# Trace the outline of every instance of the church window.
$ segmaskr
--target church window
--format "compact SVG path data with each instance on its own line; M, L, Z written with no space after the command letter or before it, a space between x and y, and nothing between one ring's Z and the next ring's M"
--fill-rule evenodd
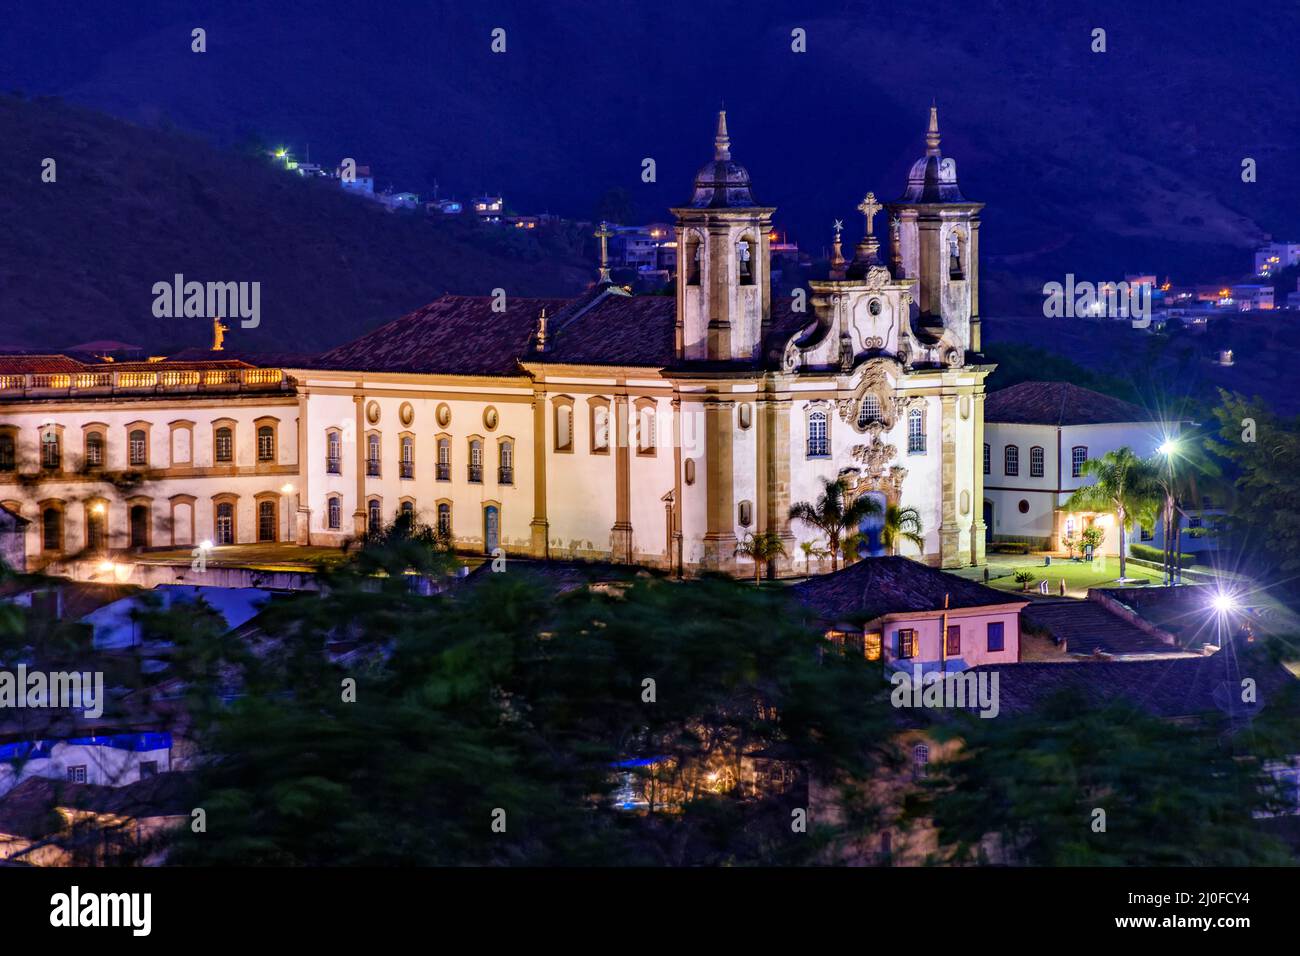
M747 500L740 502L738 506L738 524L742 527L749 527L752 522L752 503Z
M233 463L233 430L228 427L221 427L216 430L214 441L214 455L216 463Z
M275 432L273 427L269 425L262 425L257 430L258 461L265 462L273 462L275 458Z
M1007 445L1004 449L1004 474L1007 476L1018 476L1019 472L1019 450L1017 445Z
M1044 477L1044 449L1040 446L1033 446L1030 450L1030 477Z
M450 471L451 467L450 456L450 438L442 437L437 440L436 481L450 481Z
M573 452L573 414L572 401L568 399L556 401L554 416L555 440L555 450L561 452Z
M686 240L685 253L686 284L692 286L699 286L701 282L701 253L702 247L698 238L691 237Z
M86 434L85 444L86 452L86 464L90 467L101 467L104 462L104 436L102 432L96 431L91 431Z
M919 454L924 453L926 448L923 411L919 409L911 409L908 413L908 453Z
M400 479L414 479L414 439L410 436L402 436L401 444Z
M368 516L368 532L372 534L378 534L382 529L382 520L381 503L378 498L373 498L368 501L368 506L367 510Z
M755 272L752 254L752 243L748 240L740 240L737 244L737 253L740 285L753 285L755 281Z
M829 457L828 427L827 416L824 411L813 411L808 418L807 457Z
M406 520L408 524L414 519L414 502L409 499L405 499L400 503L399 510L399 516Z
M272 500L263 500L258 503L258 542L274 542L277 538L277 503Z
M1083 468L1084 464L1088 459L1088 448L1085 446L1074 446L1071 453L1072 467L1072 477L1081 477L1083 474Z
M954 231L949 235L949 268L950 278L957 279L963 278L963 271L961 263L962 257L962 236L960 232Z
M881 422L883 418L882 407L879 397L872 393L868 393L863 396L859 409L858 422L858 428L864 428L868 425L875 422Z
M326 465L327 474L341 474L341 433L336 430L330 430L327 434L327 458Z
M438 503L437 508L436 528L439 537L444 539L449 539L451 534L451 506L447 503Z
M59 433L56 428L50 427L43 430L41 443L42 455L42 468L56 470L61 467L61 446Z
M147 465L147 433L142 429L134 429L129 434L129 463L133 466L142 466Z
M233 544L235 539L235 512L233 502L225 501L217 503L215 515L215 544L220 545L226 545Z
M10 472L15 470L16 463L15 439L12 432L0 433L0 471Z
M381 475L381 462L380 457L381 441L379 433L372 433L367 436L367 451L366 472L367 476L376 477Z
M469 445L468 480L472 483L481 483L483 479L482 472L483 445L481 440L471 438Z
M509 440L502 440L499 444L499 460L498 483L504 485L513 485L513 442Z
M52 504L45 507L42 513L42 546L45 551L57 551L62 549L63 525L63 517L62 510L56 505Z
M983 472L986 476L991 474L991 447L989 443L984 443L983 448Z
M327 523L329 529L338 530L341 525L341 499L337 496L332 496L328 499L327 506Z
M609 449L609 406L608 401L602 398L589 399L591 432L591 454L606 454Z
M657 410L653 400L640 400L637 404L637 450L639 455L655 455L657 446L656 425Z

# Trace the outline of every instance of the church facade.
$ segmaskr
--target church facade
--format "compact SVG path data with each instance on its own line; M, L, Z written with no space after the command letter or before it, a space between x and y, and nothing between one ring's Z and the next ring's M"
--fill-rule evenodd
M725 114L719 114L712 159L697 173L688 202L676 209L677 295L636 297L611 283L602 262L600 281L576 299L525 299L498 288L491 297L448 296L307 362L162 360L135 374L155 377L138 389L110 365L46 370L0 368L0 501L29 521L28 554L53 558L91 547L217 545L257 542L334 545L409 511L435 526L468 553L607 559L681 571L753 572L736 548L749 534L774 531L786 546L775 573L803 571L799 543L825 544L817 531L787 518L792 503L816 499L824 479L843 477L851 494L918 510L925 547L905 543L901 552L943 568L983 563L983 382L991 367L980 358L978 229L981 206L961 196L954 161L941 155L937 117L932 107L924 154L913 166L902 197L883 204L869 192L861 204L866 234L846 258L837 225L830 275L787 299L772 296L768 253L774 207L759 205L746 170L733 159ZM878 217L888 224L888 254L875 235ZM228 396L206 385L212 376L230 383ZM132 469L132 481L119 492L120 471Z

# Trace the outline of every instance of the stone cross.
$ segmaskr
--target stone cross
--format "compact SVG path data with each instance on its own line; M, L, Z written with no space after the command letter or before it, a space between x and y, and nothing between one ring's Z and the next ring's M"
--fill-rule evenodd
M866 218L866 228L868 235L873 233L873 223L874 217L883 207L876 199L873 192L868 192L863 201L856 208L863 213Z
M615 234L609 228L607 222L602 221L598 229L593 235L600 240L600 268L599 283L608 283L612 281L608 264L607 240Z

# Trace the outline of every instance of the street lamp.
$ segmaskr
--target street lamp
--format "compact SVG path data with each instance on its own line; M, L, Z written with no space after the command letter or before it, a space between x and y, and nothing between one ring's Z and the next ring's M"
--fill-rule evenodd
M1229 615L1240 608L1240 604L1235 595L1228 591L1218 588L1210 600L1210 607L1215 613L1217 640L1217 644L1220 649L1224 646L1224 628L1225 622Z
M1181 524L1176 515L1174 496L1174 461L1178 451L1178 440L1173 437L1165 437L1157 449L1157 453L1163 457L1165 462L1162 481L1165 493L1164 514L1164 547L1165 551L1164 572L1164 583L1172 586L1175 582L1176 569L1181 570L1181 559L1179 543L1180 529L1175 530L1177 525Z

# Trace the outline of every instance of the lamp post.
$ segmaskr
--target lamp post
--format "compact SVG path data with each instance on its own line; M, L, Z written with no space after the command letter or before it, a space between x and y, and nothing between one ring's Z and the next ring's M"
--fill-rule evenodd
M1176 583L1176 576L1180 578L1181 563L1177 539L1181 529L1175 529L1175 524L1180 525L1175 505L1175 494L1174 463L1178 448L1176 440L1167 437L1156 450L1164 458L1164 466L1161 472L1161 482L1165 496L1163 509L1164 583L1167 587Z
M1223 646L1223 636L1225 619L1239 606L1235 596L1226 590L1218 589L1211 601L1211 608L1215 611L1217 636L1217 645L1221 650Z

